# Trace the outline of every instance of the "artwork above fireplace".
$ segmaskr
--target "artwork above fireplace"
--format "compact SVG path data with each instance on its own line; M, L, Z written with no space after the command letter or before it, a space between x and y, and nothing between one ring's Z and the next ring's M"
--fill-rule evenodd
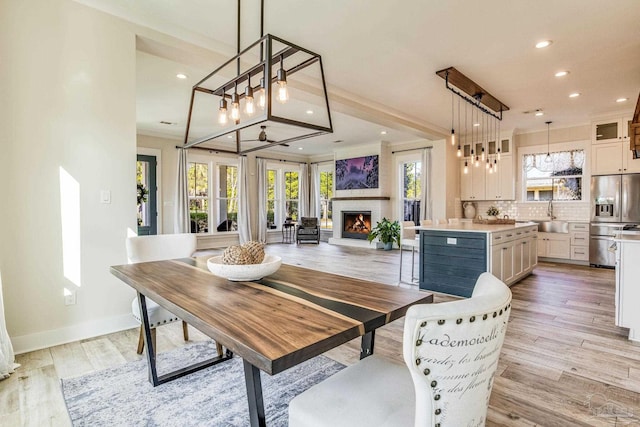
M342 211L342 232L341 237L346 238L366 240L371 230L371 211Z

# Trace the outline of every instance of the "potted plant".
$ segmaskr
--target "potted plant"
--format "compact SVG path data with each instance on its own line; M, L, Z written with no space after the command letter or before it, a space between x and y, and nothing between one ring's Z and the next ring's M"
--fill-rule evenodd
M489 207L486 212L489 220L495 220L499 214L499 209L494 206L493 205Z
M368 234L367 239L370 243L376 238L384 244L384 250L391 250L394 242L400 246L401 242L400 238L401 236L401 228L398 221L394 221L392 222L385 218L381 219L383 220L377 222L376 226L372 228L371 232Z

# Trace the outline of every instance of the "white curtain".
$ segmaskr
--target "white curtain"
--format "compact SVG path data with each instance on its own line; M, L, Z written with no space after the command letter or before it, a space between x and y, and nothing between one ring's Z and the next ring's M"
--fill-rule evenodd
M431 188L431 148L424 148L422 155L422 163L421 184L422 188L421 209L421 219L432 219L432 211Z
M241 244L251 241L250 214L248 183L248 161L246 156L239 156L239 163L238 174L239 178L238 201L238 224L239 240Z
M8 378L19 365L15 363L15 357L11 341L6 328L2 288L2 278L0 273L0 380Z
M309 171L308 164L304 163L300 165L299 186L299 218L311 216L309 209Z
M189 202L188 199L188 174L187 151L186 149L179 149L178 163L177 168L177 179L174 226L174 233L186 233L190 232Z
M320 219L321 210L320 203L321 198L320 191L320 175L319 166L317 163L313 163L310 168L311 173L310 186L309 217L315 217Z
M266 242L267 228L267 174L267 160L258 157L257 162L257 171L258 193L258 217L257 240L261 242Z

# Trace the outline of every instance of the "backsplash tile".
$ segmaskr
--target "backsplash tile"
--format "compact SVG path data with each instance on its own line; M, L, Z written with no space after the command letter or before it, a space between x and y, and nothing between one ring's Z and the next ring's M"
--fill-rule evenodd
M548 202L535 202L521 203L514 201L480 201L473 202L476 208L476 215L486 216L487 209L492 205L498 208L500 215L507 215L511 218L519 220L536 219L548 219L547 212L548 206ZM590 207L588 202L565 202L557 201L553 203L553 211L555 218L561 220L580 221L589 222L590 216Z

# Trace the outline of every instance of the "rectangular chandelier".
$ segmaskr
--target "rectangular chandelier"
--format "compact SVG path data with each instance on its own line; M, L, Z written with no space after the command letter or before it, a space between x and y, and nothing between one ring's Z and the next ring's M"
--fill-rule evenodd
M301 47L272 35L267 34L229 60L193 86L183 148L197 147L222 152L241 154L289 143L333 132L321 56Z

